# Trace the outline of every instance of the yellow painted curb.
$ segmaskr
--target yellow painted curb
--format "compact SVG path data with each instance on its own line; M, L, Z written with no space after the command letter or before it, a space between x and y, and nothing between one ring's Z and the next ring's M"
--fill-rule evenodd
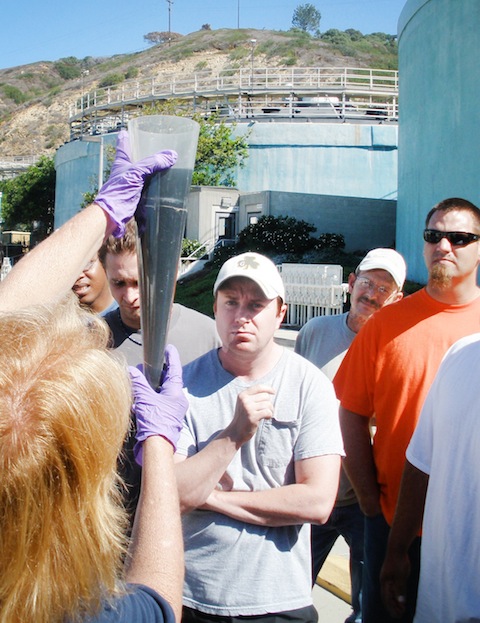
M330 554L325 562L316 579L316 584L338 597L347 603L351 605L351 597L350 593L351 587L350 581L349 562L343 557L332 554Z

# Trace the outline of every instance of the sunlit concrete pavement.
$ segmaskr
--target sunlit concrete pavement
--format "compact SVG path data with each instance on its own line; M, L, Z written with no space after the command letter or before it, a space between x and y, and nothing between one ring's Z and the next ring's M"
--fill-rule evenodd
M344 623L345 619L351 614L352 610L350 604L345 600L349 599L350 587L350 579L348 567L349 562L349 552L348 547L343 538L340 537L336 542L324 566L320 572L317 582L313 589L313 600L319 616L319 623Z
M294 349L296 337L297 337L298 331L296 330L284 328L281 328L276 331L275 336L275 342L292 350Z

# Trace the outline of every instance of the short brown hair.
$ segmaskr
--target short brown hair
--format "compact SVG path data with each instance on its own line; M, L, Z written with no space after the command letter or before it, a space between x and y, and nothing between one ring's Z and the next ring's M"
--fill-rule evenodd
M126 225L124 237L116 238L113 235L109 236L100 248L98 253L98 257L103 267L105 268L107 254L117 255L121 255L125 253L136 254L137 247L136 246L136 228L134 219L132 218Z
M429 221L436 212L442 212L446 213L452 211L466 211L470 213L480 231L480 209L469 201L461 198L447 198L434 206L427 215L425 225L428 228Z

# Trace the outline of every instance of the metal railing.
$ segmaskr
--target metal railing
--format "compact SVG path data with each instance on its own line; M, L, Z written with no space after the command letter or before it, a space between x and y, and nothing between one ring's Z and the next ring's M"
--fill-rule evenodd
M12 269L12 265L11 261L8 257L4 257L0 268L0 281L2 281L8 274L11 270Z
M103 133L114 130L125 124L132 112L146 104L161 100L175 99L196 112L202 112L207 115L215 112L223 117L239 119L255 116L271 119L273 113L286 117L306 116L315 117L353 118L361 115L396 121L398 114L398 71L366 68L283 67L224 70L220 72L200 71L187 76L178 74L163 74L143 79L126 81L122 84L98 89L83 94L70 106L70 123L72 139L83 133ZM329 99L333 106L323 105Z
M10 179L21 173L25 172L29 167L37 163L40 157L37 155L15 156L3 155L0 158L0 179Z
M341 283L343 270L341 265L283 263L279 267L285 287L286 302L288 306L285 321L285 326L292 326L301 327L312 318L321 315L333 315L342 313L349 285Z

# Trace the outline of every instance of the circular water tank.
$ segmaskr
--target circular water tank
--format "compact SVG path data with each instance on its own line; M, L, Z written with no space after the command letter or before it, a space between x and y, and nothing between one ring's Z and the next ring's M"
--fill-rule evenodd
M480 0L408 0L400 16L398 27L399 43L399 78L400 82L399 153L397 227L397 248L405 256L408 266L408 278L424 283L427 277L422 255L423 247L422 232L426 215L431 207L446 197L464 197L480 207L480 62Z

